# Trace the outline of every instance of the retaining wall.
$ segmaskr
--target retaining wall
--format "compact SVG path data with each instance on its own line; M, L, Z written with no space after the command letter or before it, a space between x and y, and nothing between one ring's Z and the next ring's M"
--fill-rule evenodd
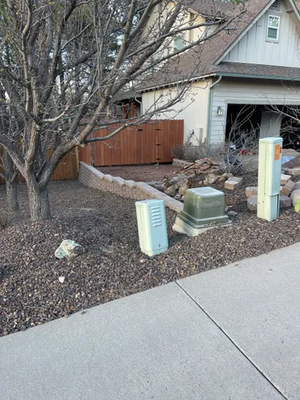
M182 168L186 167L187 166L192 165L193 163L183 160L176 158L174 158L173 161L172 165L175 166Z
M120 177L114 177L108 174L104 174L95 168L83 162L80 162L79 175L79 181L86 186L105 191L111 192L123 197L138 200L155 199L164 200L166 206L172 210L179 212L183 210L183 204L180 202L143 182L135 182L131 180L125 180Z

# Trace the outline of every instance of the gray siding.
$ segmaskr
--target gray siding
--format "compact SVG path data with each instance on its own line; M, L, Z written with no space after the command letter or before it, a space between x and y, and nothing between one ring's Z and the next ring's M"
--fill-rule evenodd
M227 104L275 104L280 105L284 104L289 105L293 105L300 104L300 85L296 86L274 81L272 82L268 82L256 80L243 80L225 79L216 85L212 91L211 111L210 120L210 142L215 143L223 142L226 123L226 118ZM223 116L217 116L217 108L219 107L223 108Z
M294 13L288 13L285 4L281 0L280 5L280 11L275 11L271 9L257 21L254 25L227 55L222 61L260 64L271 65L275 65L295 67L300 67L299 34L299 23ZM279 42L267 41L267 15L276 15L280 16Z

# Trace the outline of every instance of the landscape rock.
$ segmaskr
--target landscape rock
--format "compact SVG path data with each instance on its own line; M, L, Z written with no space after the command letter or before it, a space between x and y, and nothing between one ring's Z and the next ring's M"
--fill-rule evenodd
M292 204L291 199L291 198L285 195L280 195L280 207L283 208L287 208L291 207Z
M295 183L291 180L289 180L281 189L280 194L285 196L289 196L294 189Z
M219 178L218 181L220 182L224 182L228 179L232 177L233 175L232 173L226 172L227 173L223 173Z
M179 177L174 177L169 180L170 185L174 185L178 183L179 181Z
M179 193L175 195L174 198L176 200L181 200L181 196Z
M227 214L228 216L233 217L237 216L238 214L238 213L232 210L233 211L228 211Z
M248 209L252 211L256 211L257 209L257 195L254 195L252 196L247 199L247 203Z
M162 181L161 186L162 184L162 190L165 191L168 187L172 186L171 185L168 178L166 176Z
M180 179L187 180L188 180L188 176L184 174L181 173L176 176Z
M55 253L55 257L61 259L67 258L67 259L83 254L85 251L84 247L72 240L63 240L63 241L60 245L56 250Z
M161 184L160 183L156 183L154 186L154 188L158 190L163 191L163 188Z
M210 173L210 175L209 173L204 181L205 186L206 185L209 185L214 184L217 180L218 182L219 176L214 174L215 173Z
M166 195L173 197L177 194L177 189L178 191L179 186L178 184L174 184L170 186L164 191Z
M241 177L230 177L225 183L225 184L224 188L230 190L234 190L241 186L242 182L243 182L243 178Z
M300 175L300 170L299 166L298 168L294 167L296 168L289 169L289 174L293 175L294 176Z
M247 187L246 190L246 197L248 198L255 195L257 196L257 194L258 188L256 187Z
M299 181L295 183L294 190L296 190L300 189L300 181Z
M181 170L180 172L188 177L194 176L200 174L215 173L220 172L219 165L213 160L207 157L199 160L196 160L194 164L188 165Z
M300 189L296 190L294 190L291 195L291 199L292 205L293 205L296 212L299 212L300 210Z
M189 187L189 183L188 182L184 182L180 187L179 190L179 194L180 196L184 196L187 189L188 191Z
M291 175L289 175L281 174L281 185L286 185L287 182L291 179Z

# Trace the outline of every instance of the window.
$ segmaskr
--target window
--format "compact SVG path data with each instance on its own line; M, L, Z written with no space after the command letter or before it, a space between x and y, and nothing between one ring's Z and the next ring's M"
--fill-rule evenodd
M182 35L179 35L174 38L173 47L173 51L175 52L183 49L185 46L184 34L180 34Z
M268 18L268 22L267 39L278 41L279 39L279 33L280 17L272 15L269 15Z

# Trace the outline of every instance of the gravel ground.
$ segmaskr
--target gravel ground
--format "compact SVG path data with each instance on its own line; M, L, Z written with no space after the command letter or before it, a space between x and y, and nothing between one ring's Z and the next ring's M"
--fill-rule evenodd
M134 201L85 187L76 181L50 183L50 190L54 219L45 222L31 223L28 219L28 209L25 186L20 184L20 197L23 211L14 217L8 227L0 231L0 244L1 248L0 263L0 336L26 329L63 316L68 317L71 313L181 278L276 249L300 241L300 216L291 209L283 211L279 219L270 223L257 219L255 215L247 211L244 189L246 185L254 185L257 178L249 176L245 180L245 185L236 193L226 191L226 203L239 214L233 218L232 226L221 229L213 229L194 239L172 232L171 227L175 219L175 214L167 209L167 220L169 235L169 251L163 254L150 259L139 251ZM74 239L86 248L86 254L69 261L57 260L54 256L54 252L63 239ZM3 205L4 187L0 186L0 197ZM60 275L65 277L65 283L58 282Z

